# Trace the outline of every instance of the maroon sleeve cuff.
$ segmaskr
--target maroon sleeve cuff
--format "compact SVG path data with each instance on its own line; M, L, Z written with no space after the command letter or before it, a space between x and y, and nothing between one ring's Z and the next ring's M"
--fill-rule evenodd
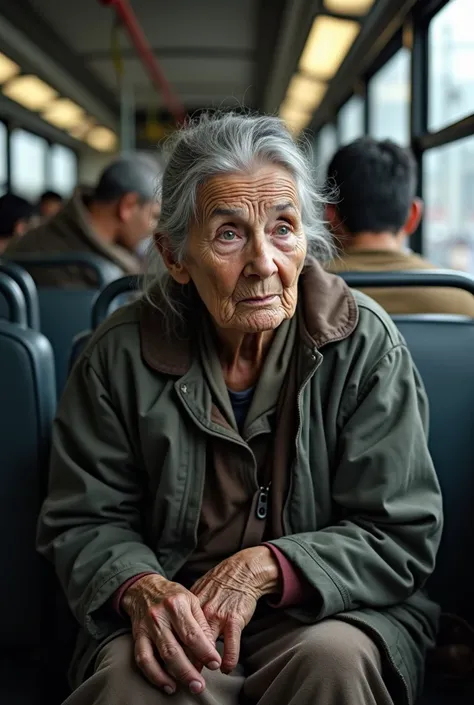
M280 571L281 585L281 593L279 601L271 600L268 603L275 608L283 608L301 604L309 600L314 593L312 586L307 581L301 573L286 557L279 549L272 544L267 543L263 544L270 549L278 563Z
M116 591L113 597L113 608L120 616L124 616L121 607L121 603L123 596L129 587L130 587L136 582L143 577L147 575L154 574L149 572L143 572L129 579L122 584Z

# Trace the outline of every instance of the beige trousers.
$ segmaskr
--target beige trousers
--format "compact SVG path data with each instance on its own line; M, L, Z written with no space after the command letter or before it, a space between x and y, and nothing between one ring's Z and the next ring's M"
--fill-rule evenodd
M363 632L354 626L335 620L327 620L315 625L307 626L281 614L277 620L273 617L258 622L258 628L247 628L242 637L241 666L230 676L205 670L206 690L198 696L181 690L172 696L167 696L147 682L134 663L132 638L128 635L118 637L105 646L98 655L93 675L68 698L64 705L213 705L243 705L249 703L261 705L394 705L383 680L380 654L374 642Z

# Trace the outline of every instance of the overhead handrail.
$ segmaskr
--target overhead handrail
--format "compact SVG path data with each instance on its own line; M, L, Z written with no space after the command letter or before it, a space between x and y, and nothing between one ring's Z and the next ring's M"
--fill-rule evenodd
M144 32L132 8L127 0L98 0L101 4L114 9L120 21L126 29L135 48L159 93L162 94L165 103L169 111L173 116L178 124L182 123L185 116L185 110L172 90L152 50Z

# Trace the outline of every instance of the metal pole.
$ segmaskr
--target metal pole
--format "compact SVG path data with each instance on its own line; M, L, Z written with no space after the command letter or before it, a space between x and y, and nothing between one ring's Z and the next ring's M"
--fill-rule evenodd
M132 86L125 75L121 80L120 87L120 144L122 153L133 151L135 149L136 137L134 94Z
M123 25L127 30L133 44L159 93L163 95L164 101L168 109L178 123L180 123L184 120L185 114L184 108L177 99L157 61L142 29L128 1L129 0L98 0L102 4L114 8Z

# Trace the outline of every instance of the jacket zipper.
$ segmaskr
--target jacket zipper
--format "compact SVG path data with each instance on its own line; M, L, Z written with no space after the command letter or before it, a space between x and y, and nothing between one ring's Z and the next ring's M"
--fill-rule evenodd
M288 519L288 508L292 493L293 483L293 472L298 463L298 453L299 441L301 436L302 416L302 411L301 404L303 394L307 385L315 373L318 369L322 362L322 355L317 362L307 374L299 390L297 397L298 423L298 428L295 439L295 446L296 450L295 455L295 459L291 468L289 486L283 509L283 526L286 534L291 534L292 532Z

